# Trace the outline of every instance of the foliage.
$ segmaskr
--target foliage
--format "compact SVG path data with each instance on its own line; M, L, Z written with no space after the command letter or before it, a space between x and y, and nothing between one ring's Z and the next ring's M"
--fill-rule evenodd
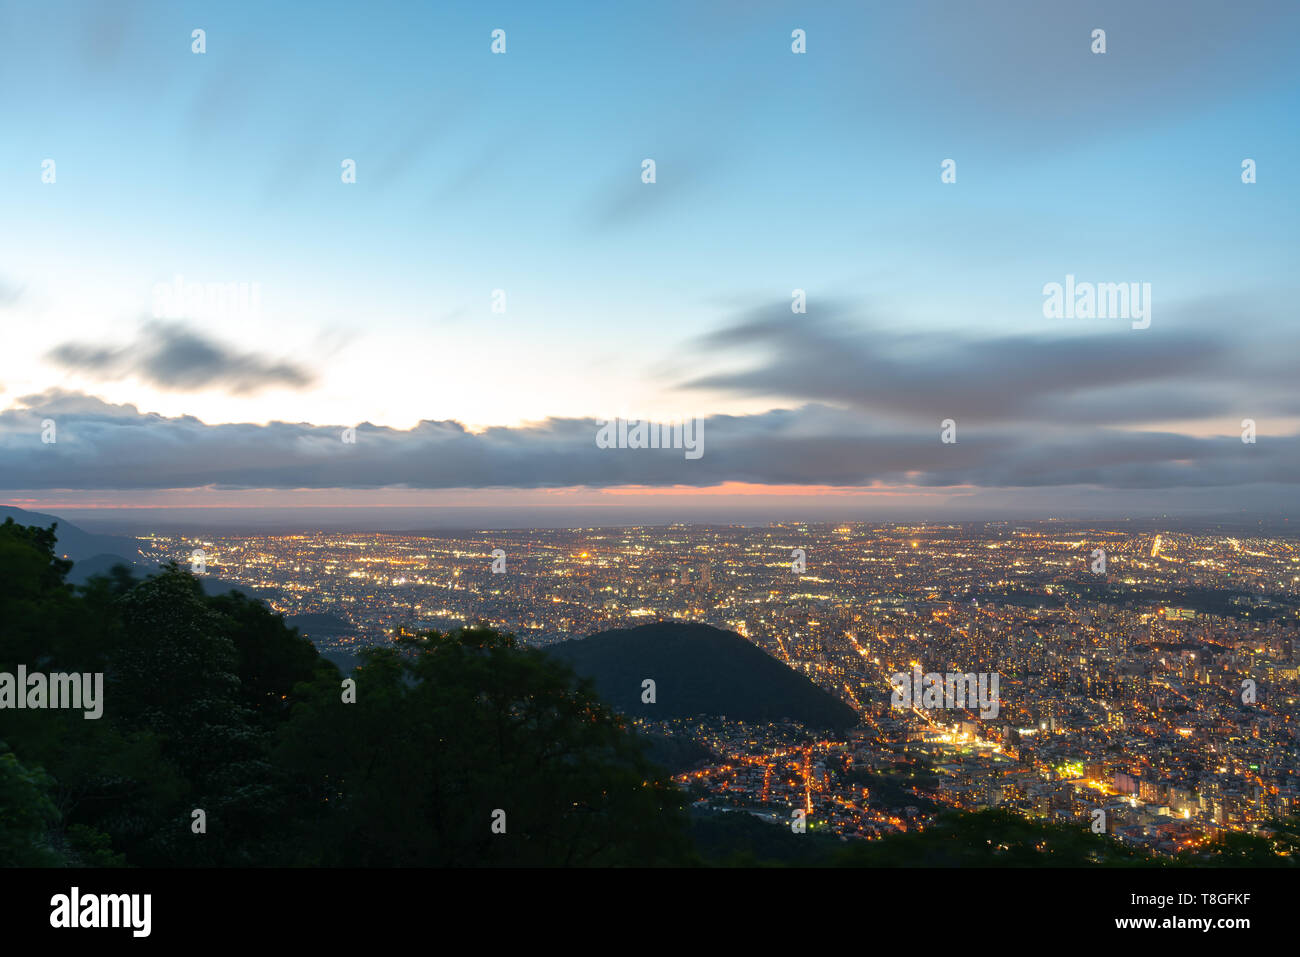
M207 597L197 579L173 562L142 581L120 566L74 590L64 581L71 564L56 556L56 529L25 528L9 521L0 527L0 621L0 670L103 672L104 716L90 721L78 710L5 710L3 732L12 750L0 755L0 864L106 866L606 864L680 862L690 853L680 795L617 716L563 665L492 630L470 629L369 651L357 673L357 703L343 704L339 671L265 604L238 593ZM492 813L505 811L505 834L492 833ZM206 832L194 833L194 810L206 814Z

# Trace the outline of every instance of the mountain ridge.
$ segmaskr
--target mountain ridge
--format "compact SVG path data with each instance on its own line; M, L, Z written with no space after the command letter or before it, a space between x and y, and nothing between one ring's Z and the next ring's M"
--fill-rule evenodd
M664 621L623 629L610 630L549 646L544 650L569 664L579 676L591 678L601 699L627 716L655 719L712 715L757 722L791 719L815 728L844 729L858 723L857 713L848 705L737 634L700 623ZM656 702L647 704L641 701L644 679L655 680Z

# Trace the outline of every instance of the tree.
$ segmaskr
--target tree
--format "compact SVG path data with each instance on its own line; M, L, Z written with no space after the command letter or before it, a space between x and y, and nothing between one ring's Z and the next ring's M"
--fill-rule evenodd
M229 623L208 605L198 580L172 562L159 574L138 584L118 600L123 626L121 642L111 652L112 673L109 687L115 716L131 725L154 731L164 740L164 754L201 788L206 777L225 765L252 757L255 745L241 697L237 648L228 635Z
M0 527L0 581L5 585L0 591L0 620L4 626L0 631L0 670L12 670L18 663L31 667L57 659L72 629L79 624L72 588L63 583L72 562L56 558L55 525L47 529L17 525L7 517Z
M681 863L690 855L681 795L661 771L650 764L629 729L564 665L498 631L469 627L449 634L430 632L392 648L367 650L356 674L356 704L343 703L339 686L318 684L296 710L281 735L278 762L294 768L301 801L318 809L321 862L354 865L599 865ZM505 833L493 833L492 822L497 811L504 812Z
M0 741L0 864L12 866L60 866L66 861L54 848L51 837L60 815L48 793L52 780L41 769L27 767Z
M337 668L321 659L310 640L302 636L262 601L232 591L224 595L208 598L206 605L224 618L224 634L231 642L237 654L235 669L238 676L241 701L260 726L268 728L288 719L294 685L311 681L319 668L327 680L338 680Z

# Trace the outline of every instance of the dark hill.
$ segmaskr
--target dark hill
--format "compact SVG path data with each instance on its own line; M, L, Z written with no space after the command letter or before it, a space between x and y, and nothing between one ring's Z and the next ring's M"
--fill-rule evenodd
M126 562L136 562L139 558L137 542L130 538L90 533L54 515L28 511L17 507L0 505L0 523L11 516L16 524L46 528L56 523L57 555L77 562L106 557L119 557Z
M287 626L297 628L302 635L312 641L319 655L332 663L345 675L350 675L361 663L357 646L339 644L336 639L354 637L357 633L356 626L334 615L322 613L306 613L285 618Z
M139 574L154 570L141 562L137 542L130 538L90 533L54 515L29 511L13 506L0 506L0 523L11 517L16 524L46 528L56 523L56 552L60 557L72 560L75 564L66 578L70 584L83 584L94 575L107 575L113 566L122 564Z
M298 628L303 635L310 638L327 638L353 635L358 631L352 624L334 615L319 613L307 613L285 617L286 625Z
M83 585L93 576L107 576L115 565L123 565L138 573L140 569L140 564L117 554L101 554L90 558L76 561L67 576L67 580L70 584ZM58 532L62 531L61 525Z
M58 516L25 510L14 506L0 506L0 523L11 517L16 524L46 528L56 524L56 555L75 562L66 579L70 584L83 585L93 576L108 575L115 565L126 565L138 578L158 573L158 566L142 559L136 540L128 537L105 535L88 532ZM254 598L266 598L275 596L275 590L250 588L217 578L202 576L201 580L205 593L213 596L235 591Z
M592 678L602 699L619 711L632 717L663 718L714 715L749 721L777 721L788 718L816 728L846 728L859 721L853 709L736 634L698 623L661 622L628 629L612 630L550 646L546 650L569 664L579 675ZM649 677L656 681L656 704L642 704L642 681Z

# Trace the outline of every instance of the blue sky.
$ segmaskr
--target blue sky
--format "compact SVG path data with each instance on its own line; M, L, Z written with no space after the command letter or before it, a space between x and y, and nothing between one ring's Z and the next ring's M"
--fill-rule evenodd
M1291 48L1300 17L1295 4L849 4L329 4L76 4L7 5L0 15L0 312L9 346L0 362L0 403L18 434L45 399L90 417L69 395L208 425L283 422L411 428L421 420L453 420L473 430L604 414L761 416L814 400L853 410L855 397L811 396L772 357L741 391L714 373L746 364L743 337L701 338L788 308L792 288L807 289L812 335L888 339L897 359L921 363L953 343L1107 336L1121 355L1139 334L1116 322L1064 326L1043 316L1041 287L1072 273L1082 280L1151 282L1155 321L1143 334L1175 351L1189 337L1224 337L1264 364L1295 343L1300 71ZM130 363L159 333L148 321L153 286L180 274L193 281L260 283L262 314L188 323L184 331L250 370L293 364L310 383L235 389L219 363L177 385ZM1266 368L1245 367L1223 387L1224 413L1121 423L1191 436L1230 434L1253 403L1271 435L1294 436L1300 421ZM127 350L114 366L53 359L69 343L83 350ZM1200 366L1168 373L1189 397L1203 390ZM709 481L784 481L740 466ZM1068 413L1054 427L1094 440ZM341 160L356 160L357 183L340 183ZM940 162L957 161L957 183L940 183ZM791 53L792 29L807 31L807 54ZM1092 29L1106 29L1107 53L1090 52ZM41 183L41 160L57 161L57 183ZM1245 157L1258 163L1258 183L1240 182ZM506 30L507 54L491 54L491 32ZM492 290L506 290L506 315L490 312ZM205 29L207 53L191 53L192 29ZM657 161L657 183L640 182L645 157Z

